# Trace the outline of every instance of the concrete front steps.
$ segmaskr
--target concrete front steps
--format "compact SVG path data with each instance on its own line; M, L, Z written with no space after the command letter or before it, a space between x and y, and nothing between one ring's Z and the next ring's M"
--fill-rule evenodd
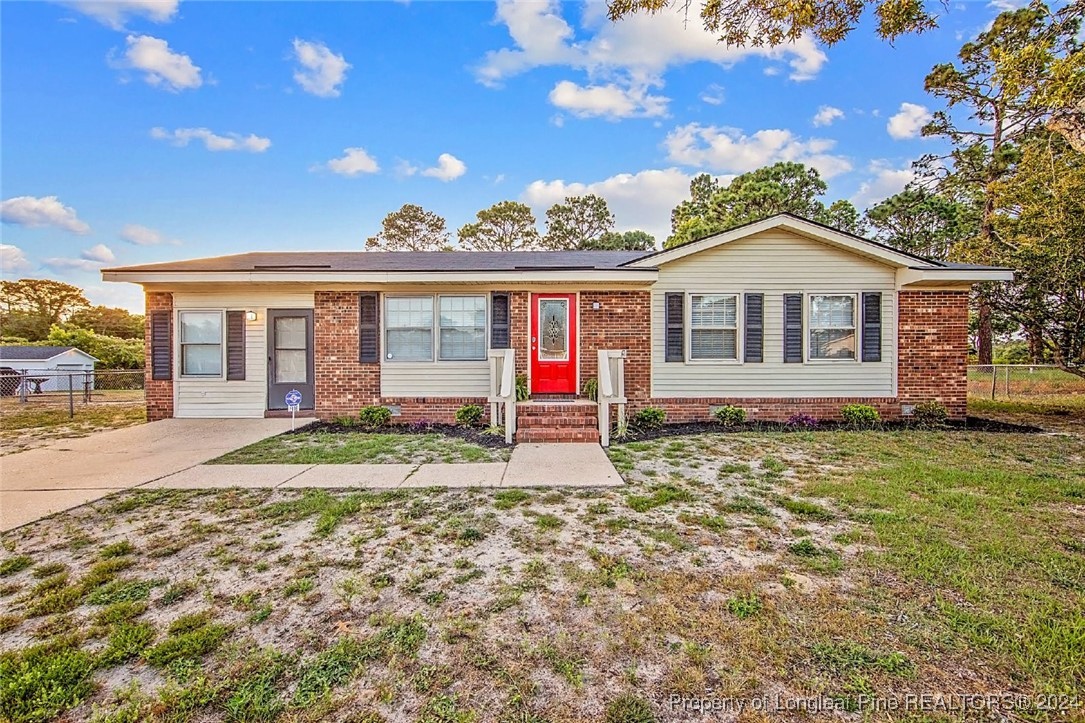
M516 434L516 443L599 443L598 418L598 405L587 400L568 400L556 401L535 400L517 403Z

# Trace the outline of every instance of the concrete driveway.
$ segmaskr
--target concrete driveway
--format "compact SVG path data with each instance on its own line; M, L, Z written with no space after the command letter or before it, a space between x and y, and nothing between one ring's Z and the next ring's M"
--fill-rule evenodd
M156 422L92 434L86 437L60 441L50 446L0 457L0 531L6 531L59 511L70 509L113 493L159 479L210 460L227 452L289 430L290 419L190 419L169 419Z

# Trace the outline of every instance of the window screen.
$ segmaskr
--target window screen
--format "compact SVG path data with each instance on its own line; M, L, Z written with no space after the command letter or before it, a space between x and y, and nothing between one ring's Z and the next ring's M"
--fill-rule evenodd
M440 325L439 356L440 360L482 360L486 358L486 296L441 296L439 300L439 317Z
M690 315L690 360L737 360L737 295L692 295Z
M434 301L432 296L420 297L385 297L386 356L389 360L406 361L432 361L434 357L433 352Z
M855 297L848 295L816 295L810 297L809 336L810 359L855 359L856 346L855 323Z

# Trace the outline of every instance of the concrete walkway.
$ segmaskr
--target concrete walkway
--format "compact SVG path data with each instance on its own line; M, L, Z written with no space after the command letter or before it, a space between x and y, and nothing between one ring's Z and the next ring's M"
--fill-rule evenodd
M509 462L440 464L282 464L198 465L149 482L143 488L168 489L213 489L234 487L255 488L305 488L378 489L434 487L597 487L622 485L623 481L600 446L596 444L521 444L514 448Z
M258 419L200 420L170 419L92 434L81 438L61 440L49 446L0 457L0 531L6 531L56 512L73 508L120 490L132 488L195 466L228 452L290 429L290 419Z

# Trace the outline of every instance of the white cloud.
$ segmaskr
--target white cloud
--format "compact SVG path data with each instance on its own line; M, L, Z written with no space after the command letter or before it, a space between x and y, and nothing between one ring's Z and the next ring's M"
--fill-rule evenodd
M343 56L332 52L324 43L305 41L295 38L293 42L294 57L300 66L294 72L294 79L303 90L316 96L328 98L340 96L340 86L345 80L346 71L352 67Z
M418 167L403 159L397 159L393 169L393 174L398 178L402 179L414 176L419 171Z
M110 62L114 67L144 72L145 81L153 86L176 92L181 90L199 88L202 84L201 69L193 63L188 55L172 51L165 40L145 35L128 35L126 38L127 48L122 58L114 61L111 53Z
M330 160L325 164L326 168L337 174L352 177L364 173L368 174L380 171L378 162L361 147L345 148L343 157Z
M213 152L228 151L243 151L255 153L265 152L271 145L270 139L252 134L246 136L236 133L217 134L206 128L180 128L170 131L160 127L155 127L150 130L151 137L157 140L166 140L177 146L187 146L191 141L196 140L202 141L206 149Z
M903 168L895 168L886 161L878 160L871 162L867 170L873 175L861 183L859 188L850 201L861 211L901 191L911 182L915 179L915 174L910 165Z
M118 236L123 240L129 243L140 246L152 246L166 244L179 245L181 241L175 240L166 240L158 230L137 224L128 224L123 227Z
M834 121L842 119L846 116L841 109L832 106L822 105L812 119L813 126L819 127L831 125Z
M725 99L724 88L717 84L713 83L708 86L702 92L699 97L701 101L707 104L715 106L721 105Z
M601 3L586 3L584 29L589 36L580 41L562 15L562 4L557 0L538 2L498 0L496 22L507 26L513 46L487 52L475 71L478 81L490 87L498 87L509 77L540 67L564 66L585 71L590 81L589 89L617 86L620 90L646 92L647 87L663 87L662 77L669 68L697 62L711 62L726 68L752 56L790 64L792 80L809 80L817 75L827 58L812 39L804 36L795 42L775 47L733 47L719 42L696 21L686 23L682 12L669 8L655 14L637 13L615 24L608 21ZM655 95L652 106L656 115L665 113L667 98Z
M670 232L670 212L677 203L687 197L692 176L676 168L658 170L646 170L635 173L622 173L591 183L537 180L528 185L522 193L520 199L531 206L538 217L542 217L549 206L563 201L565 197L592 193L605 198L616 217L618 228L623 230L642 229L654 235L660 244Z
M179 0L65 0L63 4L116 30L121 30L130 17L142 17L158 23L170 22L178 11Z
M13 197L0 203L0 221L30 227L38 227L53 226L77 234L86 234L90 232L90 226L79 219L74 209L61 203L56 195L38 198L30 196Z
M442 153L438 158L437 166L425 169L421 172L423 176L432 177L444 182L448 182L456 179L462 176L466 173L467 167L465 163L451 154L447 153Z
M98 263L107 263L115 260L115 256L112 250L107 246L103 244L97 244L85 250L81 253L81 258Z
M20 247L8 244L0 244L0 269L5 275L15 273L20 273L28 270L33 267Z
M569 80L564 80L557 83L549 95L550 102L557 107L561 108L580 118L601 117L613 120L631 117L652 117L665 115L669 98L649 93L648 86L624 87L615 83L581 86Z
M924 125L930 121L932 116L928 108L922 105L903 102L898 112L890 118L886 126L887 131L892 138L900 140L918 137Z
M48 258L43 261L44 265L54 270L60 271L67 270L75 270L93 272L99 270L102 266L115 260L115 255L109 247L103 244L98 244L82 251L79 258L57 257Z
M736 128L708 126L692 123L675 128L663 142L670 160L688 166L710 169L722 173L744 173L776 162L787 161L803 163L818 170L824 178L828 179L851 170L852 165L846 157L830 154L836 141L816 138L802 140L787 129L763 129L748 136Z

